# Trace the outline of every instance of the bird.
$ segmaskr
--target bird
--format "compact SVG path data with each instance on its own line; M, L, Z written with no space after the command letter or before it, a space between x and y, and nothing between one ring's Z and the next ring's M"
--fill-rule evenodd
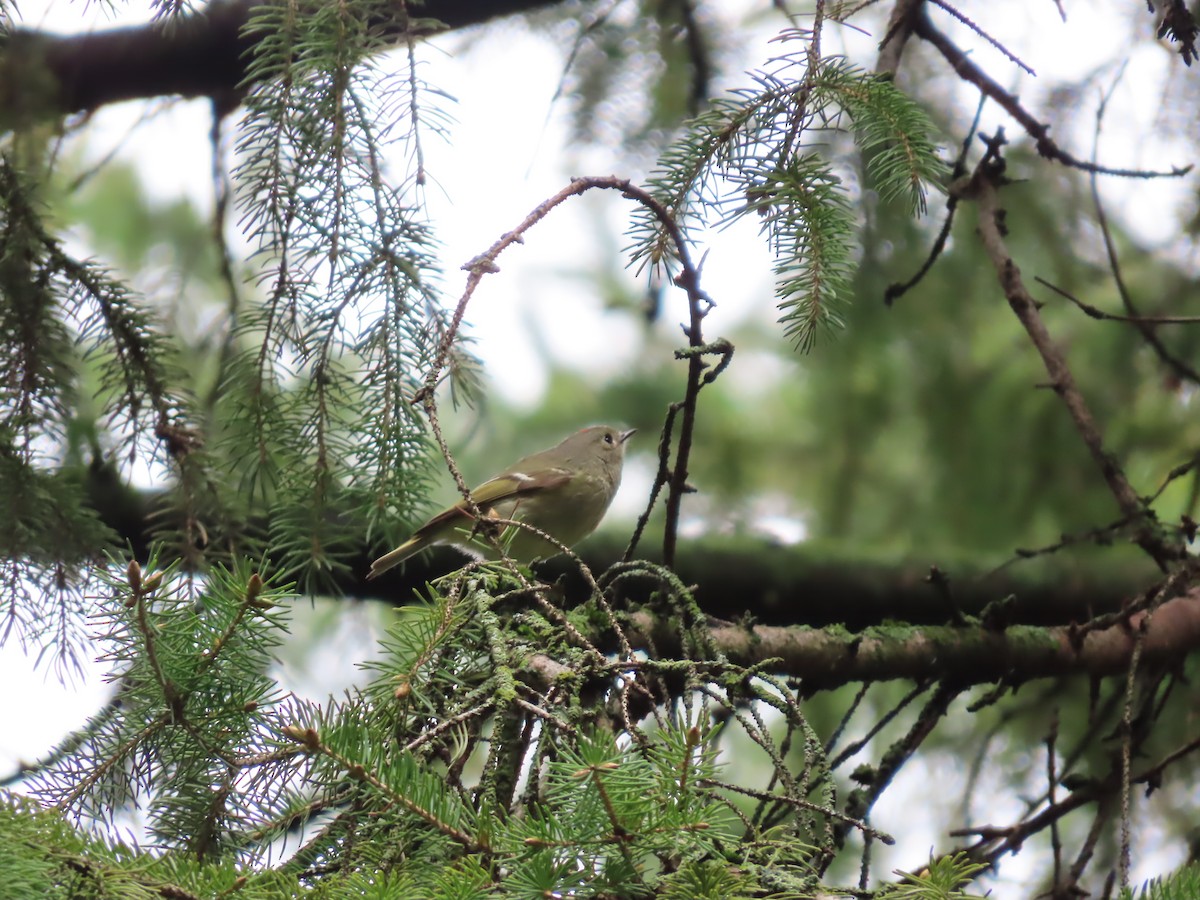
M608 425L595 425L578 430L553 447L528 455L471 491L471 496L482 515L493 518L519 520L534 526L569 548L587 536L600 524L620 484L627 442L637 429L622 430ZM373 562L366 580L371 580L432 545L442 543L465 544L472 535L473 515L465 498L429 519L406 541ZM561 549L527 530L517 528L506 551L510 557L525 562L558 554Z

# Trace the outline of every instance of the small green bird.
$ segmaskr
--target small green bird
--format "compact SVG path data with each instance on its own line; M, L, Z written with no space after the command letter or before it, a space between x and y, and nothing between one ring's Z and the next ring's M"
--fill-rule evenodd
M527 456L470 492L482 515L522 521L542 530L570 548L592 532L600 523L616 493L621 479L626 443L636 429L623 431L609 426L592 426L574 433L554 447ZM471 529L472 515L465 499L429 519L403 544L373 562L367 580L371 580L435 543L465 543ZM517 529L507 552L520 562L560 553L558 548L525 529Z

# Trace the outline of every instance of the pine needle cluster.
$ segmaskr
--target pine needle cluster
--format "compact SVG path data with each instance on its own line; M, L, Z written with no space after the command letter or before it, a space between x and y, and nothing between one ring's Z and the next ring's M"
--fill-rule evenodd
M498 566L480 566L436 585L426 605L400 611L364 688L319 705L279 694L270 675L271 654L285 634L290 596L246 567L214 570L201 588L174 566L149 570L112 564L95 626L118 690L114 701L71 739L70 749L42 766L30 782L35 798L75 822L107 822L109 831L84 836L21 800L7 798L3 829L15 851L5 861L37 893L71 881L80 896L107 896L126 883L180 897L211 896L238 883L245 896L491 897L752 896L769 888L781 896L805 896L818 885L851 823L835 811L836 796L821 747L788 686L768 675L715 661L688 593L664 571L634 563L615 578L657 578L664 585L660 603L696 657L666 661L624 656L622 623L605 598L612 584L567 615L546 601L546 587L517 584ZM762 790L731 779L718 750L735 730L772 777ZM103 836L139 820L149 828L150 846L128 846ZM610 623L614 645L594 644L580 631L598 620Z
M861 194L853 195L847 182L854 172L839 158L843 145L836 139L844 129L854 135L873 187L884 201L902 203L913 213L924 212L927 184L938 181L944 169L936 154L933 125L920 107L886 79L864 72L840 57L824 57L814 51L814 32L790 30L778 39L786 46L795 46L752 74L753 85L720 98L687 126L683 137L667 150L650 182L656 196L680 226L692 231L722 226L754 214L774 255L781 323L798 350L809 351L822 331L841 326L840 307L849 299ZM634 226L632 256L641 266L672 266L670 235L652 217L644 216Z

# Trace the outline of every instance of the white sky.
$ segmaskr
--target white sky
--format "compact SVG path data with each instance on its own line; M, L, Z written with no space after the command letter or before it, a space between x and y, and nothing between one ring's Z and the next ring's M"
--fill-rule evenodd
M565 107L550 104L563 67L563 49L514 27L502 41L481 40L463 50L459 35L443 36L422 49L426 79L455 97L450 142L426 142L429 212L445 245L445 295L454 303L464 282L458 267L483 250L575 174L617 174L639 180L646 173L621 170L621 160L596 147L585 153L591 170L565 173L558 164L567 135ZM566 269L622 247L629 205L613 196L606 216L612 231L608 244L598 244L592 214L576 199L500 258L502 274L486 278L468 313L484 368L496 389L512 402L535 405L545 385L546 369L537 359L540 348L571 347L569 362L605 375L621 371L639 350L641 326L623 313L608 313ZM1116 1L1063 3L1071 20L1064 26L1052 1L1027 3L1017 15L1012 4L985 4L971 14L1047 79L1035 81L958 27L943 26L1044 119L1053 115L1041 105L1054 73L1088 71L1112 59L1127 43L1128 19L1145 6ZM138 103L101 110L91 127L91 153L97 159L122 142L152 195L168 199L184 193L204 209L211 208L208 104L178 103L125 139L143 109ZM82 684L63 687L12 645L0 649L0 722L0 774L20 760L37 758L109 694L95 670ZM1132 54L1109 120L1123 125L1104 134L1103 159L1112 166L1162 168L1187 161L1182 148L1161 140L1146 140L1162 113L1144 86L1162 84L1162 72L1174 63L1170 52L1151 45ZM746 315L774 318L769 259L749 224L712 239L704 271L705 287L720 304L705 324L709 337L727 333ZM914 785L892 791L873 817L879 828L900 832L901 847L876 851L875 872L918 864L932 848L948 845L931 827L941 809L921 792L928 773L910 770ZM1145 241L1167 242L1179 226L1170 213L1181 201L1178 181L1102 181L1110 214L1125 218ZM23 0L24 21L63 31L105 26L106 5ZM361 631L341 641L320 665L321 678L346 684L353 675L354 648L369 648L379 624L358 622ZM878 37L831 27L825 37L827 50L841 42L851 58L869 67ZM1096 90L1065 143L1077 156L1089 156ZM771 51L766 41L776 28L775 21L746 46L747 67L762 61ZM661 327L675 334L684 314L681 295L669 293ZM1139 853L1138 878L1158 873L1175 861ZM1019 130L990 104L982 129L1004 123L1011 140ZM287 684L311 686L311 675L294 667L280 671ZM961 770L939 779L938 795L952 798ZM646 486L634 476L625 487L639 505ZM963 108L974 111L975 96L962 92Z

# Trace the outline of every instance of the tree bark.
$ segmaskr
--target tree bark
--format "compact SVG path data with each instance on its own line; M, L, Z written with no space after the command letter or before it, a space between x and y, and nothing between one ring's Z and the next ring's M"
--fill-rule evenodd
M0 121L7 124L64 114L92 112L108 104L129 100L169 96L213 98L223 112L235 107L250 85L245 80L255 41L244 32L260 0L216 0L199 11L142 25L67 36L19 28L9 33L0 54ZM479 24L494 18L553 5L558 0L432 0L412 10L419 17L438 20L453 30ZM403 5L393 4L395 14L378 23L381 36L400 38L409 26Z
M901 560L873 556L815 541L786 547L764 537L711 537L680 544L675 569L707 614L726 620L752 619L756 624L825 626L840 623L855 632L891 620L917 625L941 625L964 616L980 616L991 605L992 615L1006 625L1065 626L1122 609L1161 578L1153 563L1137 552L1075 555L1022 561L999 570L1000 556L948 556L933 550ZM160 491L139 491L127 485L106 465L89 467L83 478L90 507L113 533L113 546L128 547L139 561L146 562L154 529L168 527L170 500ZM347 596L404 605L418 600L428 582L461 566L466 557L452 547L436 547L372 582L365 581L371 560L386 548L369 547L364 534L359 555L346 561L353 576L336 585ZM615 529L604 529L577 548L582 560L598 574L621 557L628 536ZM588 585L568 558L560 557L535 566L542 580L560 585L566 604L581 602L588 596ZM633 604L644 602L659 585L649 578L623 580L623 598ZM269 534L270 522L265 518L243 523L248 534ZM639 557L660 563L654 541L646 540ZM216 546L239 543L239 535L213 536Z
M775 660L768 668L799 679L805 692L841 687L850 683L905 679L917 680L938 679L962 686L997 682L1015 687L1033 679L1081 673L1095 677L1126 676L1141 632L1141 666L1170 666L1200 646L1200 589L1163 602L1153 613L1137 612L1124 621L1082 635L1072 628L1038 628L1020 626L997 630L977 627L891 625L856 634L844 629L713 624L709 630L715 648L733 665L752 667ZM654 646L661 658L672 658L682 651L679 632L663 619L641 611L635 614L627 638L634 647Z

